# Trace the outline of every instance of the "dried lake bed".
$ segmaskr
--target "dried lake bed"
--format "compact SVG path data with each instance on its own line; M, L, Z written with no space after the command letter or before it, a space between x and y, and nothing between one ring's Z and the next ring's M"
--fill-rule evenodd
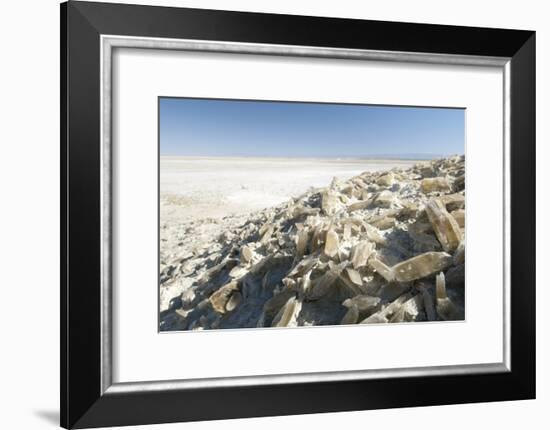
M416 161L406 160L325 159L253 158L226 157L222 158L190 157L174 157L160 156L160 187L161 223L171 224L209 218L221 218L232 215L240 215L280 204L307 191L308 189L327 186L333 178L347 179L366 171L375 171L386 170L396 167L411 167Z

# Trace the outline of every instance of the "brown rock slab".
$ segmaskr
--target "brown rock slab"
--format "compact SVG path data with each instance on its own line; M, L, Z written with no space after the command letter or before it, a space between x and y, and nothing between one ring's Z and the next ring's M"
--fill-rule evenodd
M339 241L338 234L332 229L327 232L325 243L324 251L325 255L330 256L328 257L333 257L337 254L339 246Z
M346 313L340 322L341 325L357 324L359 317L359 312L356 306L351 306Z
M464 209L465 205L465 199L464 195L460 194L451 194L449 195L440 196L439 199L444 206L445 206L448 211L453 211L459 209Z
M286 303L280 310L273 320L272 327L292 327L297 325L297 318L301 310L302 306L302 302L295 297L291 297Z
M452 258L447 252L427 252L411 258L395 265L392 269L396 281L401 282L408 282L428 276L445 269L452 264Z
M322 202L321 207L324 212L329 215L334 214L337 210L339 206L339 200L338 195L334 192L329 190L322 193Z
M451 212L451 216L456 220L458 225L463 228L465 225L465 213L464 209L457 209Z
M376 180L377 185L389 187L390 186L394 184L395 179L394 175L391 171L390 173L381 176Z
M274 316L287 302L291 297L295 297L296 293L291 290L285 289L280 292L276 294L270 299L266 301L263 307L263 310L268 317Z
M387 281L389 282L393 282L395 278L394 271L380 260L376 258L370 258L368 262L369 266Z
M378 207L387 208L391 207L395 200L395 198L392 192L387 190L381 191L383 192L378 193L373 202L374 205Z
M227 312L231 312L232 311L238 307L242 301L242 296L240 292L236 291L235 291L227 302L225 308Z
M436 277L436 310L439 317L443 320L451 320L455 319L456 312L457 312L456 308L447 295L446 290L446 286L445 277L443 273L439 273Z
M456 249L462 239L462 232L457 222L447 211L445 207L440 200L434 199L427 203L426 208L426 213L429 219L433 229L440 243L445 251L452 251Z
M357 269L366 265L367 261L373 252L374 250L374 244L368 241L361 241L354 247L351 256L351 261L354 269Z
M209 300L212 307L217 313L224 314L226 311L226 306L232 295L238 288L237 282L233 281L223 286L216 291L210 296Z
M442 177L438 177L434 178L426 178L421 181L421 188L424 193L438 192L443 191L450 191L451 187L449 183L446 178Z
M321 298L327 294L334 283L339 276L343 269L343 265L338 265L336 268L330 269L326 272L319 278L312 282L311 286L307 292L306 297L310 300L317 300Z
M241 254L241 261L245 262L247 263L251 261L253 257L253 252L249 246L245 245L241 248L240 256Z

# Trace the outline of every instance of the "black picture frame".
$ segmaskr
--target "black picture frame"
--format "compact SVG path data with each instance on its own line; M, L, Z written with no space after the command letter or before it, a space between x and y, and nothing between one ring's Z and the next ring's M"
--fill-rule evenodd
M61 372L61 425L66 428L81 428L327 412L526 399L535 397L535 32L527 31L328 18L70 1L61 5ZM510 131L511 315L511 372L403 377L377 379L184 389L154 388L128 393L114 389L102 390L101 279L100 114L100 35L117 35L238 42L403 52L503 57L510 58Z

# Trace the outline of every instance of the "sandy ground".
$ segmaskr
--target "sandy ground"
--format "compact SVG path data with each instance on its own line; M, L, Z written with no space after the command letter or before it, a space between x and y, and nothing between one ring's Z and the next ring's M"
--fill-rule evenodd
M395 167L408 167L414 165L414 161L382 160L297 159L239 158L206 158L160 157L161 224L185 222L207 218L222 218L228 216L240 215L279 204L303 193L310 188L327 186L333 178L346 179L366 171L386 170Z
M302 194L311 188L326 187L334 177L346 179L366 171L388 170L394 167L408 168L419 161L407 160L315 159L251 158L213 158L167 157L162 156L160 160L160 261L161 270L175 260L190 254L200 254L201 250L211 245L220 234L242 224L251 212L277 205ZM160 297L161 311L167 308L171 299L189 286L179 283L161 288Z

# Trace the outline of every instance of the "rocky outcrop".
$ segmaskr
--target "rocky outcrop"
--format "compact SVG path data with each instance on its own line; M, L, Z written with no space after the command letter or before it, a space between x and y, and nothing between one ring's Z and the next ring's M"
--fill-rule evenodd
M333 180L327 188L312 190L282 205L253 214L242 224L224 232L214 243L201 244L197 253L187 253L161 266L160 286L168 291L175 285L183 286L183 293L173 298L168 308L161 313L161 330L190 330L255 327L281 327L453 320L464 320L465 202L463 155L417 164L412 168L378 172L367 172L346 181Z

